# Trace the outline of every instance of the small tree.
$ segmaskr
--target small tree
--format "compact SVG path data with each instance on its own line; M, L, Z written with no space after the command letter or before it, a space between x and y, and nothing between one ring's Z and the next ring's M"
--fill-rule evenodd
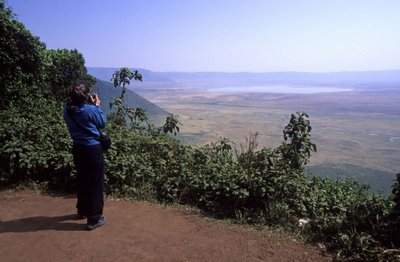
M126 126L126 118L130 119L130 127L133 129L137 129L140 127L140 123L145 122L149 119L144 109L140 108L134 108L124 105L124 97L126 93L127 89L127 85L129 85L131 80L142 81L142 76L137 70L131 71L127 68L121 68L121 70L115 72L112 76L112 81L115 87L122 87L120 98L114 98L113 102L110 103L110 108L115 107L116 111L112 117L113 122L117 124Z
M39 77L42 73L43 57L43 53L45 49L45 44L40 41L38 37L33 36L25 27L21 22L17 21L15 15L10 7L6 7L6 0L0 0L0 110L7 108L13 104L34 95L38 89L37 87L41 86L38 81Z
M162 127L164 133L167 134L168 132L172 134L172 133L176 136L177 133L179 133L179 125L181 125L181 123L177 120L177 116L172 114L171 114L166 118L166 122L163 127L163 129Z
M282 155L284 161L289 164L291 168L299 170L303 169L308 162L312 152L316 152L317 148L315 144L311 142L311 138L310 133L312 129L306 113L302 113L296 112L296 114L292 114L288 125L283 129L284 140L283 144L277 149Z

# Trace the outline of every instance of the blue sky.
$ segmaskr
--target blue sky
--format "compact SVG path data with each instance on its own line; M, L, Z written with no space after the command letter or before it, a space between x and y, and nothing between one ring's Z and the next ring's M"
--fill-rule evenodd
M155 71L180 71L265 72L290 71L315 72L381 70L400 69L400 0L231 0L34 0L7 0L8 4L12 7L18 18L31 32L45 42L49 49L65 48L70 49L77 48L84 56L88 67L125 67L145 68Z

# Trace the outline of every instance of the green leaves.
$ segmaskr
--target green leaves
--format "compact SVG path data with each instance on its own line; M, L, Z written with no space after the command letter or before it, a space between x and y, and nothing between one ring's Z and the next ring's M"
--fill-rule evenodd
M130 80L135 79L133 80L142 81L142 76L137 70L133 71L131 71L127 68L121 68L120 70L115 72L112 76L111 82L112 81L114 85L114 87L118 87L118 86L123 88L123 91L121 97L122 98L125 92L125 90L126 86L130 84Z
M115 87L121 87L121 94L119 98L115 98L110 104L110 110L114 107L116 111L110 119L114 124L122 126L127 126L126 120L129 119L129 128L134 131L140 131L145 128L143 128L142 123L146 123L149 127L147 114L144 109L140 108L134 108L124 105L124 97L127 90L126 86L130 84L131 79L142 81L142 75L137 71L131 71L127 68L121 68L120 70L115 72L112 76L112 81Z
M63 49L58 49L56 50L46 50L44 53L45 60L44 61L44 72L43 79L47 87L45 91L48 94L54 97L57 101L64 102L71 86L78 83L82 83L89 87L93 86L95 83L95 79L87 73L87 70L85 66L84 56L75 49L71 50Z
M2 176L0 179L3 183L16 183L28 180L41 182L46 181L56 184L62 181L67 184L72 181L72 157L70 153L71 142L61 115L62 109L56 106L51 101L47 101L47 106L35 106L29 111L18 109L10 109L1 111L0 116L0 120L2 124L0 127L0 138L3 142L0 146L0 167Z
M388 199L368 192L368 188L359 184L352 180L343 181L317 177L313 177L311 181L303 201L308 215L307 217L311 219L307 233L313 240L322 241L332 250L337 250L339 258L351 256L363 260L377 260L377 255L381 252L379 242L385 242L384 232L387 230L387 220L392 209L392 202Z
M290 164L292 168L298 169L302 169L307 163L311 155L311 152L317 152L317 147L311 141L310 133L312 129L306 113L301 113L297 112L296 114L292 114L288 125L284 128L283 132L284 142L278 149L282 154L285 160Z
M176 136L177 132L178 134L180 129L179 126L180 125L182 124L177 120L177 116L170 114L171 115L167 116L166 121L162 129L165 134L169 133L173 134L172 133Z
M23 97L29 96L34 90L31 88L34 83L38 83L38 79L42 73L43 53L45 49L45 44L40 42L39 38L32 35L29 31L25 29L24 25L16 20L11 8L7 8L4 1L0 1L0 110L8 107Z

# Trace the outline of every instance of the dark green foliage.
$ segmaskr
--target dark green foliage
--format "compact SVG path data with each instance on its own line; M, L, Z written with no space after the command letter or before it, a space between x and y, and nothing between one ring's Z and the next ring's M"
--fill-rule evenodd
M166 122L163 127L163 131L165 134L169 133L173 134L172 133L176 136L177 132L178 134L180 129L179 126L180 125L182 124L177 120L177 116L171 114L166 118Z
M244 177L239 165L235 162L229 149L223 150L221 144L225 141L221 140L203 148L197 149L192 153L193 164L189 167L193 170L188 174L192 177L186 177L185 191L181 198L184 200L218 216L224 215L232 216L234 212L248 195L248 193L245 188L241 188L240 184Z
M37 89L31 87L38 82L41 73L43 62L43 53L45 49L45 45L38 38L34 36L26 29L24 25L16 20L11 8L6 8L5 1L1 0L0 3L0 110L6 108L10 105L19 101L21 97L28 96Z
M296 114L292 114L289 123L283 131L285 141L279 149L283 156L285 160L292 168L301 170L307 163L311 155L311 152L316 152L317 148L311 141L310 133L312 129L306 113L301 114L297 112Z
M399 214L400 214L400 173L397 173L395 182L392 187L392 192L394 196L393 201L394 199L395 205L395 212Z
M70 152L71 142L61 115L62 109L54 104L54 102L45 99L41 99L28 110L15 108L1 111L0 116L0 139L2 143L0 146L0 181L4 184L12 184L24 181L48 182L54 185L58 185L68 187L72 185L72 177L73 171L72 157Z
M112 81L114 85L114 87L122 87L121 97L122 99L125 94L126 90L126 87L131 83L129 82L133 79L137 81L142 81L142 76L137 70L133 71L131 71L127 68L121 68L120 70L115 72L112 76Z
M64 102L71 86L78 83L82 83L89 87L94 86L95 80L92 76L88 75L83 55L76 50L59 49L57 50L45 50L44 75L44 80L48 88L46 91L58 101Z
M112 130L107 130L108 133L113 141L111 147L107 152L105 165L106 167L106 192L116 194L127 196L138 196L138 188L145 183L150 182L151 169L146 165L148 157L146 153L141 153L142 148L140 146L141 139L138 139L136 135L132 132L130 132L124 128L115 125Z
M0 123L0 138L2 142L0 152L0 181L4 184L10 184L28 180L39 182L48 182L54 185L61 185L67 187L73 185L73 172L72 157L70 153L71 143L62 115L62 107L55 102L66 99L60 97L63 92L59 92L59 88L65 91L69 81L75 81L79 78L89 80L92 78L86 74L83 56L76 51L58 50L45 50L45 46L25 28L23 24L15 20L15 17L10 8L6 8L5 1L0 1L0 48Z
M327 178L313 177L311 181L305 196L304 201L308 216L312 220L307 229L310 236L314 241L326 243L331 250L339 250L338 257L351 257L366 260L376 259L378 254L382 251L382 247L380 243L385 237L385 230L387 230L387 219L392 209L393 202L386 198L370 193L367 186L361 185L352 180L334 180Z
M126 126L134 130L143 130L142 123L147 123L148 117L144 109L140 108L136 108L129 106L124 103L125 95L127 91L127 87L132 79L139 81L142 81L142 76L136 71L132 72L127 68L121 68L121 70L115 72L112 77L112 81L115 88L120 87L121 89L121 93L119 98L115 98L110 104L110 110L114 107L116 111L112 113L111 117L108 119L115 124L119 126ZM129 120L129 123L126 121Z

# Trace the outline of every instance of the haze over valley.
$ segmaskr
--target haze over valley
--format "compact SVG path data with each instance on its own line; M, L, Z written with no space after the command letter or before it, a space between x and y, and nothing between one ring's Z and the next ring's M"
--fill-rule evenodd
M400 157L400 108L398 104L400 100L400 71L324 73L216 73L211 72L205 73L155 72L143 69L138 69L143 75L143 82L132 82L130 89L136 92L168 112L178 115L182 125L179 139L188 144L200 146L217 140L221 137L228 137L238 149L248 135L258 132L259 149L265 146L274 147L283 142L282 131L288 122L292 113L305 112L309 114L313 129L312 140L317 144L318 152L312 155L309 169L313 175L340 177L352 177L361 182L369 183L372 190L387 193L392 185L395 173L399 171L398 164ZM107 76L111 75L117 68L89 68L89 72L98 78L108 80Z

